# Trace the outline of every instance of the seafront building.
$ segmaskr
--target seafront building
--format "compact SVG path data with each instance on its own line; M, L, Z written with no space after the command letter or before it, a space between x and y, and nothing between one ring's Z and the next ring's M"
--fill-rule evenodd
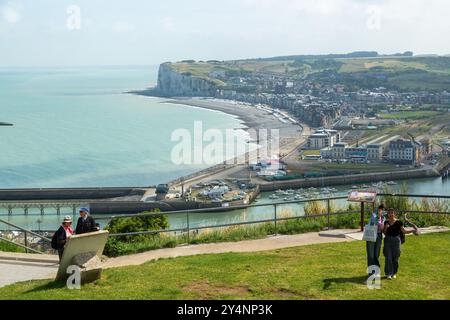
M420 144L416 142L410 140L406 140L398 139L398 140L390 142L389 149L389 159L392 163L401 164L407 164L414 165L418 161L419 157L420 148Z
M318 150L330 147L333 147L336 143L340 142L340 135L338 131L336 130L330 130L322 129L317 131L313 134L308 137L307 144L307 148L311 150Z
M381 144L371 144L363 146L349 147L347 143L337 143L330 147L321 149L321 154L322 158L329 159L343 160L364 161L378 161L382 160L383 156L383 149Z

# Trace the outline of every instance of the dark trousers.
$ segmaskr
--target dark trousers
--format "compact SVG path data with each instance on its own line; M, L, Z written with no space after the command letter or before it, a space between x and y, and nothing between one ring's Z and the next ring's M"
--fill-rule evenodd
M382 234L378 234L376 242L372 242L368 241L366 242L367 260L368 267L372 266L376 266L380 267L379 256L380 258L382 243Z
M59 261L61 261L63 255L64 249L65 248L61 248L57 250L58 252L59 257Z
M386 276L392 276L397 274L399 266L399 260L401 253L401 240L399 236L395 237L387 236L384 241L384 250L383 250L385 258L385 272Z

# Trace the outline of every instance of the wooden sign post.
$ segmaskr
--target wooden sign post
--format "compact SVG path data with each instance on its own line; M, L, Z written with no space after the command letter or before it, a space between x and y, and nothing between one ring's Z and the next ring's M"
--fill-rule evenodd
M354 190L349 193L348 197L348 201L351 202L359 202L361 205L361 221L360 223L361 227L361 231L364 231L365 219L364 215L365 209L365 203L375 203L377 195L377 191L365 190Z

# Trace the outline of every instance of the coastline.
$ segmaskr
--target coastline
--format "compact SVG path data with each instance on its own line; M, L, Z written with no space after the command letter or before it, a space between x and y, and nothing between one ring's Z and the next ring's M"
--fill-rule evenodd
M310 130L309 126L300 122L296 124L286 121L283 122L272 114L264 110L261 110L253 106L229 100L224 100L212 98L194 97L172 97L165 100L161 103L176 104L191 107L205 109L224 113L241 121L245 128L238 128L244 130L252 129L257 131L262 130L278 130L279 134L279 144L280 159L293 154L305 141L304 134L305 130ZM257 159L257 155L254 151L226 161L226 163L221 163L211 166L188 175L171 180L169 184L174 187L179 187L183 181L184 184L195 184L202 180L216 176L225 177L229 173L235 173L236 170L242 170L242 163L247 163L249 159ZM132 92L130 93L149 97L163 98L139 92Z

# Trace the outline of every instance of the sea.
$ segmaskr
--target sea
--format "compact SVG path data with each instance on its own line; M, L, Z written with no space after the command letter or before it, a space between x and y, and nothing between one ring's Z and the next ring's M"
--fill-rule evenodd
M221 130L224 134L226 129L244 129L244 124L234 116L215 111L174 104L166 104L164 99L127 94L125 92L153 87L157 80L157 66L127 66L120 67L34 68L0 68L0 122L12 123L13 127L0 125L0 188L120 187L141 187L164 183L178 177L209 167L210 163L197 163L193 161L182 164L172 161L171 152L181 140L173 141L172 135L177 129L192 131L196 122L201 122L204 132L212 128ZM237 130L240 143L244 143L247 136L244 130Z

